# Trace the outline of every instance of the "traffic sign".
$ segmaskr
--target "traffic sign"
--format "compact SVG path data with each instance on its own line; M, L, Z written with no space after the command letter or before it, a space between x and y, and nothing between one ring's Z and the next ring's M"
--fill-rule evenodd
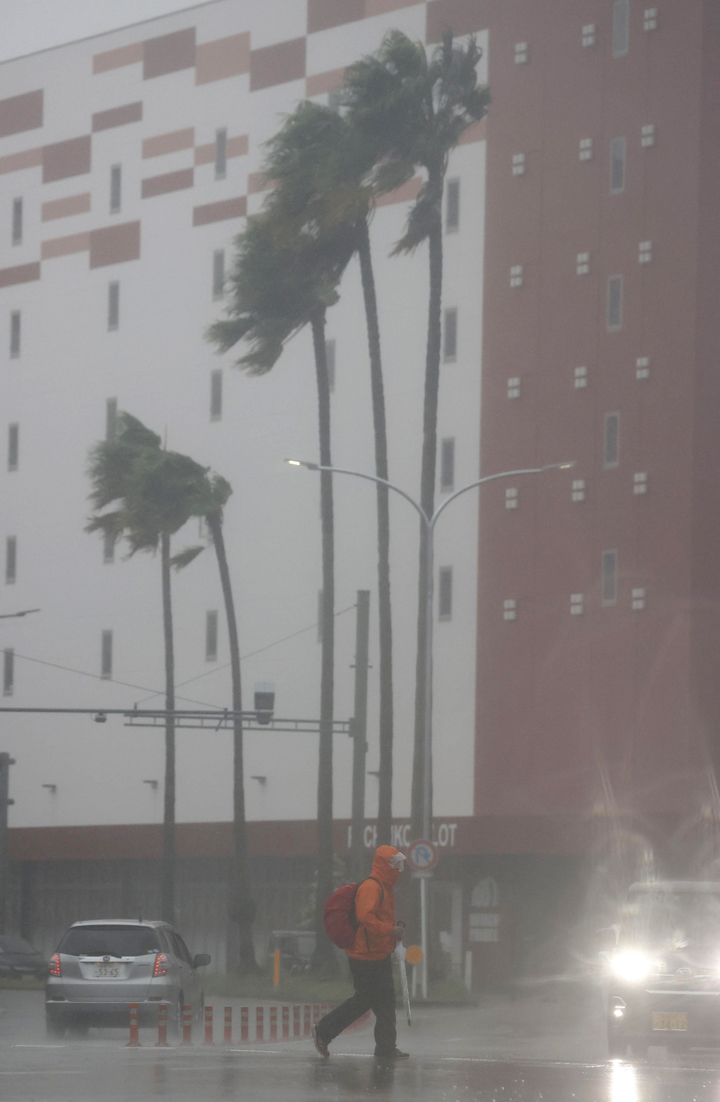
M437 849L433 842L425 839L419 839L411 843L408 849L407 854L408 863L412 869L418 872L429 872L437 866L438 858L438 854Z

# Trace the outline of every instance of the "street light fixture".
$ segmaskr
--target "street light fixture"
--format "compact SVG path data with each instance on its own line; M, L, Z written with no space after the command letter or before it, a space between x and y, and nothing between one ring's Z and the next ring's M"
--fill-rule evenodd
M485 476L462 487L445 499L429 517L421 504L400 487L379 477L355 470L323 465L288 457L285 462L292 466L301 466L312 471L349 475L382 485L395 492L408 501L420 516L425 550L424 562L425 566L422 588L425 608L424 705L422 832L425 838L431 839L432 713L433 594L434 568L433 560L435 527L440 516L451 502L468 491L489 482L509 477L540 474L553 469L568 470L575 465L575 461L547 464L540 467L512 470ZM422 878L420 882L421 900L421 938L423 954L422 973L423 998L427 998L427 880Z

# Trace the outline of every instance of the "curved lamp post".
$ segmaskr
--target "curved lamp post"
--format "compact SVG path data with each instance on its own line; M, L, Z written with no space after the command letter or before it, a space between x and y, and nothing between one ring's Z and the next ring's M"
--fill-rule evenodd
M431 839L432 732L432 680L433 630L434 534L437 521L448 505L463 494L486 483L508 477L539 474L552 469L568 469L574 466L574 461L501 472L485 476L462 487L445 499L429 517L420 503L400 487L386 480L363 472L294 459L286 459L288 465L302 467L314 471L348 475L383 485L403 497L419 514L425 547L425 568L422 588L424 595L425 627L425 651L423 777L422 831L425 838ZM427 887L425 879L421 879L421 938L423 954L422 971L422 985L423 997L427 999Z

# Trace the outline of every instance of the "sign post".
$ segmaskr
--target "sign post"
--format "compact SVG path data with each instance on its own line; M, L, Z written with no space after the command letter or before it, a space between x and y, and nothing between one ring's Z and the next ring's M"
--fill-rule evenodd
M413 870L414 876L420 879L421 935L422 962L421 977L421 987L423 1000L428 998L428 971L427 966L428 934L428 882L438 861L438 854L437 849L433 842L426 839L418 839L409 846L407 854L408 863Z

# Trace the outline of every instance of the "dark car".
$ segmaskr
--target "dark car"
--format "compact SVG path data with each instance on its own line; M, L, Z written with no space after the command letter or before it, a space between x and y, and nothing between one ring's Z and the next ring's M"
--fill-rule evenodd
M27 975L43 978L47 975L47 964L42 954L24 939L20 937L0 935L0 975L21 977Z
M711 1047L720 1046L720 882L658 881L631 885L621 921L616 929L617 941L615 948L605 954L609 974L608 1007L608 1043L611 1056L623 1057L629 1046L634 1055L644 1055L649 1045L660 1045L681 1050L693 1046Z

